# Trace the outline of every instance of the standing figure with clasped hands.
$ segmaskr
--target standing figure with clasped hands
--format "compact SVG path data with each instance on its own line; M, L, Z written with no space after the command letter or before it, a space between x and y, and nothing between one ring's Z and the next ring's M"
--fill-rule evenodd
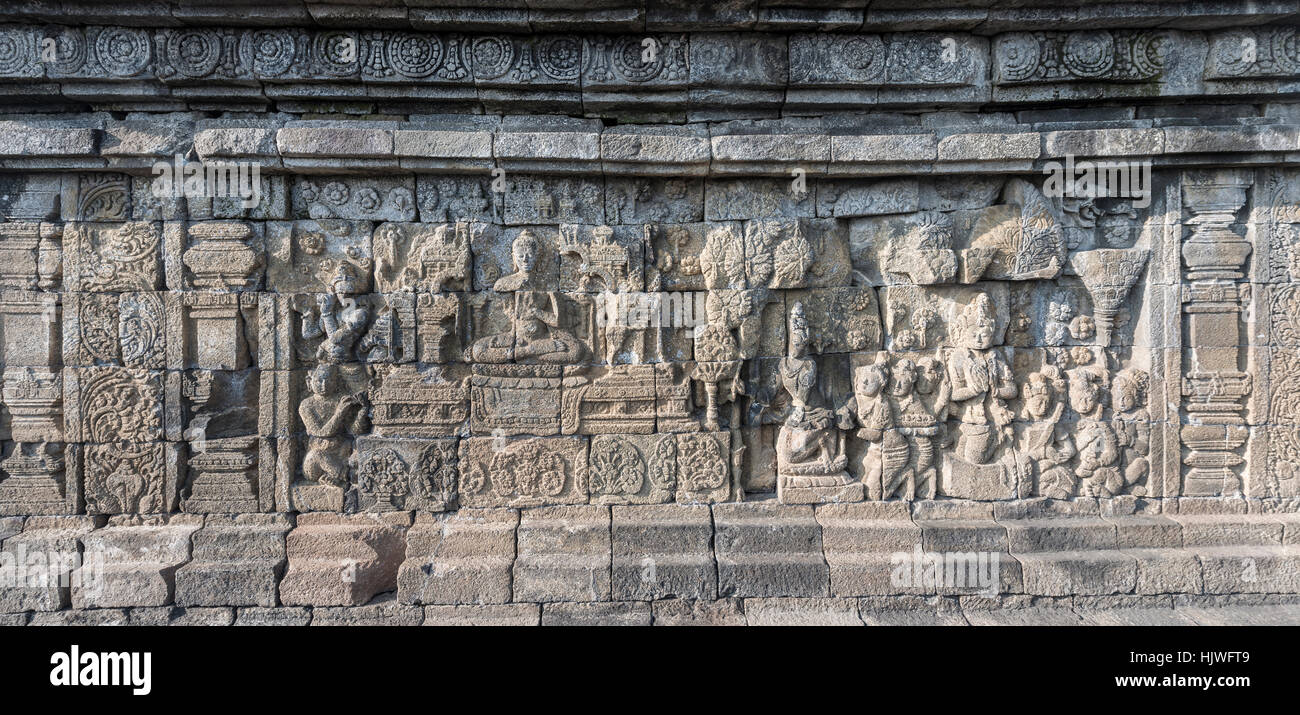
M1005 402L1019 394L1011 369L998 351L994 350L996 321L990 297L981 292L972 302L963 308L950 333L960 346L951 351L947 363L951 391L950 400L961 423L956 455L971 464L989 464L994 450L1007 435L1013 415Z

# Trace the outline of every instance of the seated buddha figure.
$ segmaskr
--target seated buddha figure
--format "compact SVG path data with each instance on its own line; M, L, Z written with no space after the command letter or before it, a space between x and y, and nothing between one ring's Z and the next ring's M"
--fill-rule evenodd
M586 356L586 347L574 334L560 327L558 299L555 293L531 291L523 291L515 294L510 328L498 334L485 337L475 342L471 349L471 360L483 363L531 362L557 364L575 364Z

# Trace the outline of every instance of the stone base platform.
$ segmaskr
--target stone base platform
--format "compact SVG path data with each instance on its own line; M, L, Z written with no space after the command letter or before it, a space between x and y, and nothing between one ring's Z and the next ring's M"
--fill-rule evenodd
M187 515L160 523L36 517L6 520L0 551L43 544L92 554L104 549L101 579L90 592L85 585L43 587L40 598L24 598L17 587L0 588L0 624L25 624L613 624L1104 624L1300 623L1300 515L1253 502L1217 502L1212 509L1193 499L1128 504L1124 514L1097 501L988 503L955 500L798 505L761 500L726 504L462 509L447 519L403 512L324 519L321 515L279 516L254 525L232 523L231 517ZM229 562L258 571L260 582L255 594L236 579L198 578ZM85 555L81 576L101 563ZM298 583L310 573L311 588Z

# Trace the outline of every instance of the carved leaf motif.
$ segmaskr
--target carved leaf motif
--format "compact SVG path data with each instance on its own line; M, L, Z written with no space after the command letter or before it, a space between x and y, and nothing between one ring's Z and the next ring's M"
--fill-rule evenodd
M77 321L83 357L86 362L113 361L117 359L119 340L117 323L119 319L117 307L109 296L93 296L84 296L80 304L80 314Z
M1300 348L1300 311L1300 287L1292 285L1290 286L1274 286L1270 304L1270 313L1272 320L1272 341L1274 345L1282 347Z
M156 380L139 373L113 368L101 368L83 387L83 408L87 439L92 442L142 442L156 439L160 430L161 389Z
M703 434L693 434L683 436L678 446L678 478L683 488L689 491L700 492L718 489L725 483L727 472L727 463L718 443L712 436Z
M457 461L452 445L432 444L425 448L411 473L410 486L413 493L425 499L442 500L449 500L452 494L452 488L456 481Z
M677 479L677 458L676 441L672 435L664 435L658 439L653 449L648 472L648 476L653 486L658 489L669 491L674 490Z
M813 261L813 249L801 232L779 244L775 256L775 273L772 283L772 287L779 288L788 288L800 286Z
M165 327L165 308L161 299L154 293L137 293L123 296L121 303L120 329L123 361L128 364L152 367L162 367L165 361L164 335Z
M603 440L594 445L591 457L591 490L596 493L607 495L632 495L640 491L644 482L646 470L645 462L638 450L628 441L617 438Z

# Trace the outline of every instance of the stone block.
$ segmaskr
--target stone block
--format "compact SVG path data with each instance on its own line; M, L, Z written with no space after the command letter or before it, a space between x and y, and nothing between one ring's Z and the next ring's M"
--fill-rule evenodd
M540 606L536 604L493 604L491 605L465 605L425 606L424 626L535 626L540 624Z
M110 608L164 606L173 603L176 570L191 559L191 537L202 526L202 518L191 515L174 515L169 517L152 517L140 524L130 517L113 517L106 527L82 536L83 564L73 575L80 581L71 591L72 608Z
M177 571L175 601L178 606L257 606L269 608L277 605L278 585L287 565L285 539L292 526L286 515L258 515L227 517L212 515L207 517L204 527L192 536L192 560Z
M367 603L377 594L396 589L396 581L404 550L404 524L392 515L351 515L313 513L299 515L295 528L286 537L287 568L279 588L280 603L287 606L359 606Z
M420 514L406 536L406 557L397 574L398 599L403 603L460 605L508 603L512 598L512 568L516 553L516 529L520 520L518 511L499 509L463 509L453 514L435 515Z
M645 602L607 602L603 603L547 603L542 606L541 625L546 626L650 626L652 622L652 613L650 604Z
M865 625L858 615L858 605L856 599L832 598L748 598L744 600L747 625L772 626L860 626Z
M679 599L655 600L651 602L655 626L742 626L747 624L741 599L722 599L715 601L698 601Z
M718 594L723 597L759 598L788 596L823 597L829 593L829 570L823 554L821 528L816 519L812 507L761 502L714 505L715 552L718 568Z
M609 506L564 506L530 509L522 512L517 533L518 554L513 566L513 600L517 602L571 602L606 601L610 598L611 543L610 531L611 525Z
M707 505L612 506L611 544L612 548L612 599L619 601L673 599L712 601L717 597L716 570L712 552L713 530L711 513Z

